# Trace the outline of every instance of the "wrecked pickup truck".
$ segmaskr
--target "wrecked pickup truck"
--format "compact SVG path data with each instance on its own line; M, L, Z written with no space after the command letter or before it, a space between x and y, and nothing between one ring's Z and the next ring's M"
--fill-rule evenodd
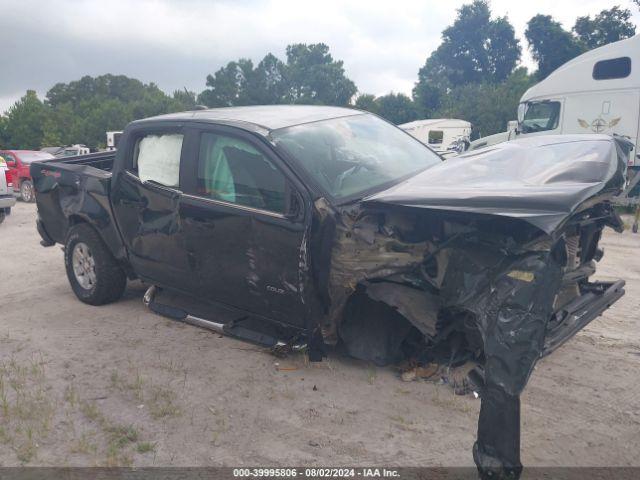
M118 151L32 165L38 208L37 226L45 246L62 243L69 282L79 300L96 306L119 299L128 279L138 278L152 286L145 298L157 312L203 326L219 325L223 333L272 346L306 346L312 361L323 358L325 346L339 344L352 356L382 365L409 359L455 366L470 361L478 366L469 374L482 399L474 458L483 478L518 477L522 468L519 454L521 393L538 359L554 350L624 295L624 282L589 281L603 252L597 245L605 226L620 231L624 228L609 201L624 185L625 152L616 139L601 135L535 137L502 144L442 162L436 154L404 132L374 115L350 109L306 106L261 106L192 111L135 121L125 129ZM177 292L193 300L160 303L155 296L158 291Z

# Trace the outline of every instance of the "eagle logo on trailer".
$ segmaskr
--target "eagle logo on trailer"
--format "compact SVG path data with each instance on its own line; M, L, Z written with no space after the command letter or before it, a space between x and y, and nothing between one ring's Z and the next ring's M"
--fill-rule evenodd
M612 128L619 123L622 117L615 118L608 122L601 117L598 117L590 123L582 119L578 119L578 122L581 127L589 129L595 133L601 133L608 129Z

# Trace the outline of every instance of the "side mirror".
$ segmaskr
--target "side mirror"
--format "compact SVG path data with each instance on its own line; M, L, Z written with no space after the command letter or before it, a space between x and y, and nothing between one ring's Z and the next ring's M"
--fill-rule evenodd
M6 163L7 166L13 168L17 167L16 166L16 164L15 160L7 160Z

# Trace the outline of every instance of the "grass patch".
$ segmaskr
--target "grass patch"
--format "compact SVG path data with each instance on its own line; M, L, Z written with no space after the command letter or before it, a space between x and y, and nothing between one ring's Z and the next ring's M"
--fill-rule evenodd
M156 419L167 417L173 417L178 416L182 413L176 402L176 393L169 388L158 386L151 386L149 394L148 402L149 411L152 417Z
M135 400L142 402L144 399L144 392L143 388L145 383L140 373L139 369L136 369L135 374L130 378L123 376L117 371L113 371L110 376L111 387L123 392L131 394Z
M139 432L134 425L123 425L112 422L100 412L95 402L84 401L80 403L80 408L83 414L90 420L94 421L100 428L106 437L107 444L106 448L104 466L108 467L127 466L131 466L133 463L131 448L140 438Z
M41 353L34 353L27 361L21 361L13 357L7 361L0 363L0 442L9 445L15 453L18 460L22 463L27 463L36 458L39 441L47 436L50 432L52 419L55 412L55 403L46 381L45 362Z
M92 454L96 454L98 448L97 447L93 440L94 436L89 434L85 432L77 439L73 443L70 449L71 453Z
M110 425L105 428L105 430L110 436L110 442L117 446L119 448L123 447L138 440L139 434L136 428L132 425Z
M136 446L136 451L141 454L143 454L155 451L156 445L155 443L149 442L138 442Z
M92 421L99 421L103 419L102 415L97 406L95 402L91 401L81 401L80 404L80 410L84 416L88 419Z
M66 386L64 394L64 400L73 408L75 407L78 402L78 395L74 385L70 384Z

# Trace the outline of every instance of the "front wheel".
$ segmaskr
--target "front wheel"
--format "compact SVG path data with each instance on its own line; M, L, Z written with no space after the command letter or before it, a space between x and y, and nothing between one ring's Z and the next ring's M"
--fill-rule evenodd
M70 228L65 247L65 262L67 277L75 294L82 302L92 305L101 305L117 301L122 295L126 287L126 274L110 253L96 232L89 226L85 224L80 224Z
M35 194L33 184L30 180L23 180L20 185L20 191L21 197L24 202L31 203L35 201Z

